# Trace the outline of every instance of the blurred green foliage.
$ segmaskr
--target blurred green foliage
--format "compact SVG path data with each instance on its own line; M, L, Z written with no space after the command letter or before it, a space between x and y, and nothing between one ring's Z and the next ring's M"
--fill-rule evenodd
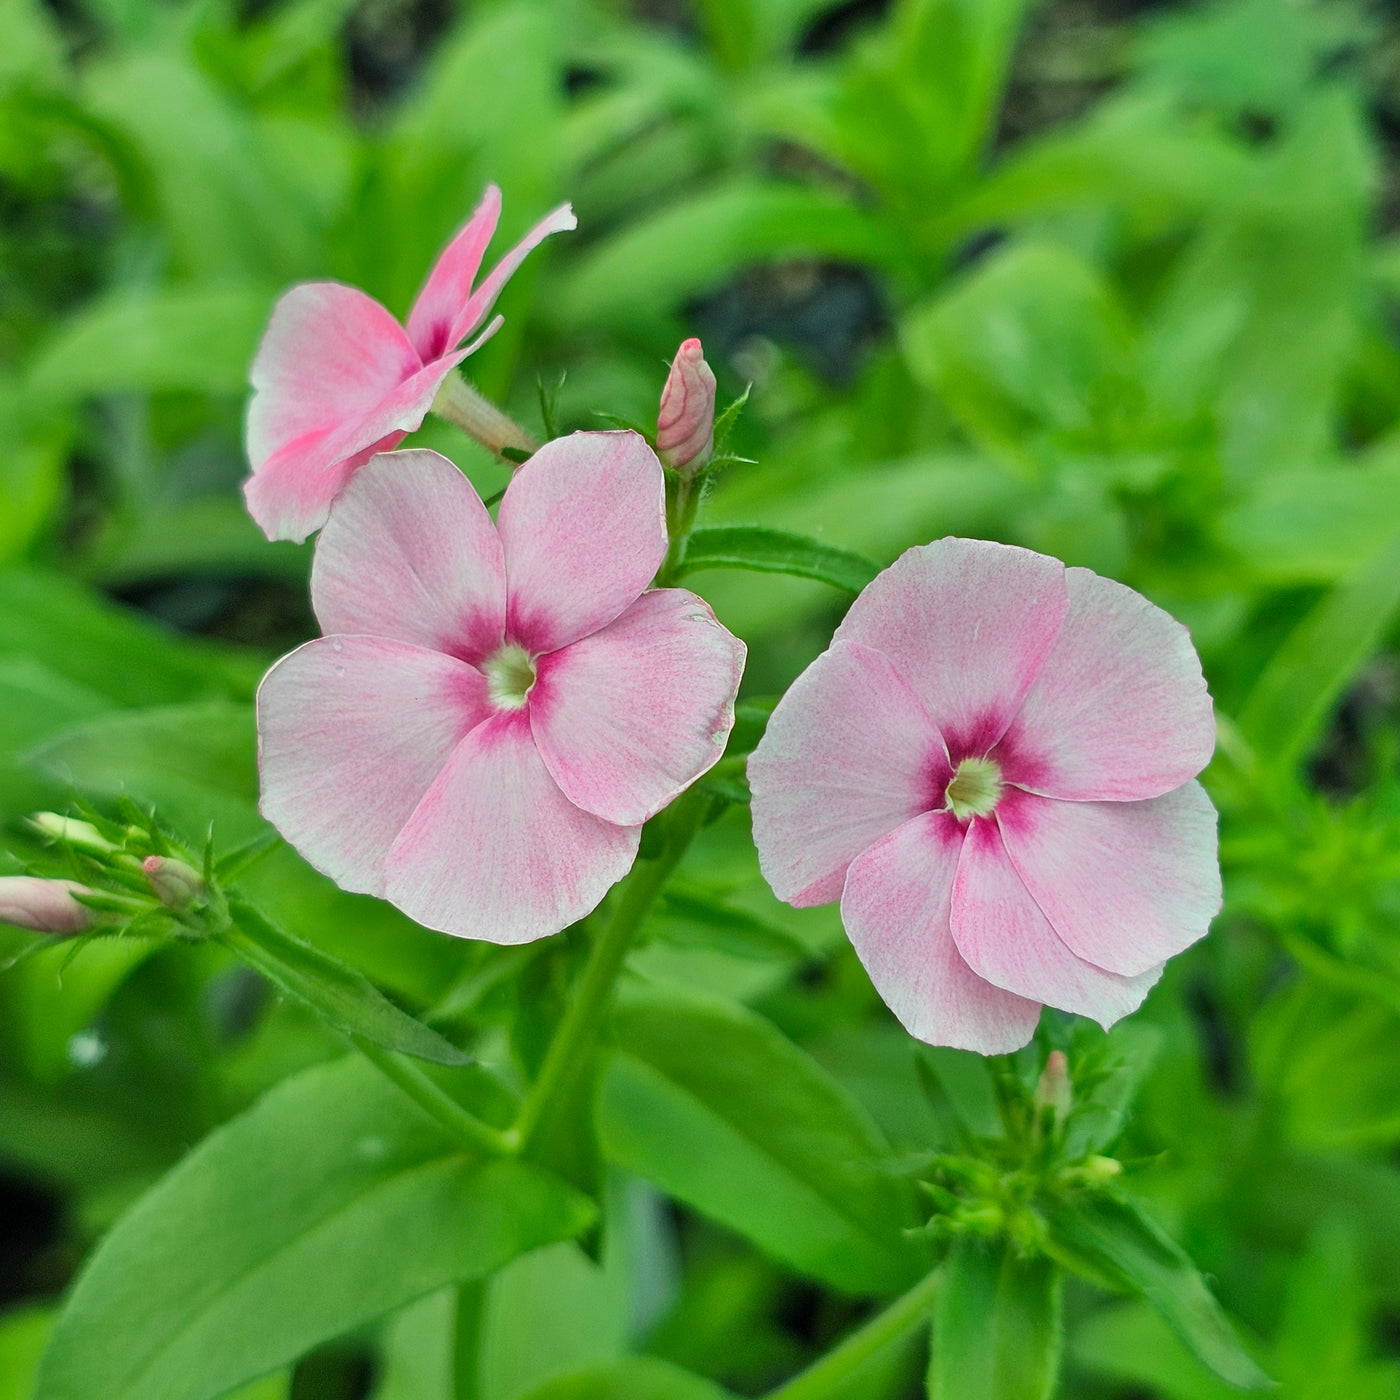
M0 0L0 812L134 796L198 846L209 824L229 847L258 834L250 698L265 664L314 629L304 598L308 550L263 541L238 498L245 373L274 295L301 277L344 278L404 312L427 265L491 179L505 188L505 237L568 197L581 225L533 257L502 298L506 329L467 365L477 382L537 426L536 379L558 379L561 428L598 426L597 409L648 422L675 343L699 332L728 392L754 387L733 447L758 465L731 467L707 505L706 522L798 530L880 561L945 532L1008 539L1124 579L1190 625L1220 710L1221 746L1206 781L1221 810L1227 905L1210 940L1173 963L1140 1016L1162 1040L1121 1154L1291 1397L1400 1398L1400 245L1400 25L1356 0L1225 0L1137 12L1124 0L902 0L834 6L825 0ZM685 1013L786 1081L828 1157L804 1158L798 1131L748 1143L750 1172L737 1182L693 1151L745 1091L685 1065L686 1016L627 1002L600 1102L607 1228L520 1258L481 1288L480 1400L712 1396L764 1390L824 1348L909 1270L887 1246L910 1207L895 1181L833 1182L858 1156L920 1152L947 1141L948 1117L921 1089L918 1052L880 1007L829 909L794 913L767 893L738 806L704 833L630 964L653 996L706 995ZM397 1111L301 1005L277 1000L219 949L100 944L27 956L0 976L0 1158L9 1188L1 1239L0 1398L25 1400L58 1292L109 1225L209 1131L267 1136L269 1174L338 1146L313 1132L316 1094L349 1096L365 1119ZM248 875L249 895L458 1042L529 1073L537 1067L581 950L569 936L519 951L454 943L329 883L284 849ZM272 1282L253 1328L284 1327L277 1357L313 1352L243 1400L449 1400L461 1292L398 1303L488 1267L463 1241L427 1232L412 1277L328 1290L312 1320ZM1066 1395L1194 1400L1227 1394L1142 1310L1069 1287ZM689 579L750 644L749 694L774 696L825 644L846 596L809 580L710 570ZM850 1393L872 1400L918 1393L921 1355L905 1346L876 1359ZM532 1244L569 1235L588 1208L542 1200L519 1226ZM228 1147L217 1137L162 1184L199 1231L199 1165ZM495 491L504 471L438 423L420 433ZM822 1231L790 1231L783 1201L827 1210ZM328 1278L355 1252L352 1220L323 1250ZM365 1160L344 1190L369 1189L397 1164ZM967 1090L958 1055L932 1056L953 1097ZM152 1289L110 1267L91 1288ZM346 1119L347 1151L379 1134ZM0 962L30 941L0 928Z

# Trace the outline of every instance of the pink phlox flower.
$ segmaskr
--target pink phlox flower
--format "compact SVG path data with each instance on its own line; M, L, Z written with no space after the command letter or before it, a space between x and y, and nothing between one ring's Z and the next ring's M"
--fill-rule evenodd
M556 932L592 910L636 857L641 825L714 764L724 751L745 651L700 598L686 590L647 588L666 553L663 476L657 457L635 432L590 432L550 441L514 474L494 523L469 481L447 459L423 449L378 456L357 474L335 502L317 545L311 580L313 606L325 633L275 664L257 694L263 812L308 860L346 889L386 897L422 925L507 945Z
M372 456L395 447L406 433L419 427L447 375L500 327L500 316L481 329L503 287L528 253L550 234L577 227L568 203L553 211L508 252L479 286L472 287L500 215L501 194L489 185L476 211L441 254L414 303L404 327L379 303L357 288L330 281L296 285L278 301L252 366L253 397L247 414L246 445L253 472L244 489L249 512L270 539L302 540L323 524L332 501L349 478Z
M878 991L906 1028L919 1039L993 1054L1027 1043L1044 1003L1109 1024L1138 1006L1170 957L1204 935L1221 901L1215 811L1195 777L1215 746L1212 706L1188 632L1168 615L1123 585L1030 551L998 544L949 538L907 551L857 598L826 652L808 668L779 703L749 764L754 832L763 872L778 896L798 907L839 900L846 931Z

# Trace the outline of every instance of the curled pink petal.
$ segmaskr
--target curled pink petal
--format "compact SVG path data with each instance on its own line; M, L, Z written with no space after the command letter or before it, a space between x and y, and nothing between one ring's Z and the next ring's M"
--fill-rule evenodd
M553 440L542 447L514 474L499 508L498 527L505 553L508 587L508 631L531 651L541 653L555 650L608 624L641 595L662 563L667 549L663 474L655 454L638 434L631 432L587 432Z
M395 839L462 739L489 715L484 678L475 669L451 657L385 638L349 636L313 640L278 662L263 680L257 696L262 812L309 862L349 891L383 894L384 864Z
M765 735L748 762L754 834L764 875L780 899L801 907L838 899L851 860L912 817L939 805L951 773L939 730L887 656L860 645L838 641L797 680L772 713Z
M453 237L431 270L410 311L406 324L407 334L423 361L437 357L451 348L462 336L452 337L454 323L470 298L472 287L488 245L495 232L501 212L501 192L497 185L491 183L468 221Z
M1027 550L988 542L949 538L909 550L873 581L856 600L835 635L837 640L856 642L886 654L936 722L955 761L964 755L985 753L1005 732L1058 635L1068 606L1064 567L1059 561Z
M717 622L708 604L687 590L664 589L646 593L603 629L541 659L529 707L532 730L546 766L567 797L581 809L622 825L641 823L657 813L721 757L734 720L733 701L743 669L745 646Z
M243 485L249 512L270 538L300 541L324 524L332 503L347 481L373 456L396 447L406 433L418 429L444 380L466 352L457 350L410 375L378 402L327 431L305 434L278 450Z
M1151 970L1204 936L1221 904L1221 881L1217 854L1216 813L1200 784L1194 781L1160 797L1134 802L1066 802L1010 791L996 811L1006 849L1025 886L1068 948L1082 959L1122 976L1134 976Z
M319 539L311 579L312 602L324 632L393 637L477 664L500 647L504 633L506 593L504 559L496 529L470 481L450 461L427 449L382 454L360 471L345 489Z
M577 229L577 220L570 204L566 203L552 211L538 223L511 249L502 258L465 303L452 324L449 344L455 345L473 332L489 314L506 283L531 251L551 234Z
M1017 873L995 822L979 818L969 822L962 846L952 897L951 926L954 941L969 966L987 982L1023 997L1033 998L1060 1009L1091 1017L1106 1028L1138 1007L1160 975L1160 966L1137 977L1121 977L1076 957L1057 934Z
M558 931L589 913L636 859L641 827L615 825L583 811L568 800L549 774L534 743L524 711L494 716L463 739L396 839L387 862L387 897L420 923L443 932L503 944L525 943Z
M1216 741L1211 699L1187 630L1162 610L1129 588L1079 567L1066 571L1070 606L1063 626L1005 737L1007 780L1051 797L1079 800L1128 800L1155 797L1181 786L1208 763Z
M1007 1053L1025 1045L1034 1033L1041 1005L986 982L967 965L953 940L949 924L953 886L964 836L958 822L946 813L930 812L907 822L866 850L850 864L841 901L842 918L851 940L876 989L909 1033L930 1044L953 1046L987 1055Z
M705 360L700 339L690 337L679 346L662 393L657 421L656 444L661 459L674 469L692 475L707 466L714 452L716 384L715 375Z
M38 932L66 935L82 932L93 925L93 911L72 896L90 893L87 888L73 881L25 876L0 876L0 923Z

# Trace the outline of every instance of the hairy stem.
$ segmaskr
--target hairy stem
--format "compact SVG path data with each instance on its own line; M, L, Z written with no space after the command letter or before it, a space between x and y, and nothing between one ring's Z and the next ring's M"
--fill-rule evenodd
M350 1039L357 1049L450 1135L476 1152L500 1155L511 1150L505 1134L483 1122L463 1107L412 1061L357 1034L351 1034Z
M638 861L622 886L611 921L594 945L572 1001L553 1039L536 1082L528 1094L512 1134L526 1152L535 1141L554 1104L569 1092L587 1063L604 1018L611 991L636 934L660 892L698 830L710 802L706 794L692 790L682 795L667 812L664 849L654 858Z
M688 540L696 518L702 492L699 479L685 476L676 476L668 480L666 518L669 540L668 550L656 580L657 586L665 586L673 582L676 574L683 561Z
M853 1378L866 1363L893 1342L926 1325L940 1279L939 1271L935 1270L908 1292L896 1300L805 1371L770 1393L766 1400L824 1400Z
M540 446L527 432L458 373L454 371L444 381L432 405L432 411L453 423L498 456L507 448L531 454Z

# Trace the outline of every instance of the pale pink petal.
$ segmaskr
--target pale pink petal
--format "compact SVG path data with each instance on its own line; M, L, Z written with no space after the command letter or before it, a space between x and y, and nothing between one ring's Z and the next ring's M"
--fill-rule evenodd
M463 738L489 714L484 677L461 661L397 641L371 637L339 636L311 641L278 662L263 680L257 695L262 812L310 863L348 890L376 894L384 892L384 862L396 837Z
M1160 968L1133 978L1117 976L1075 956L1057 935L1014 868L995 822L975 817L967 826L953 891L951 929L959 951L972 969L989 982L1022 996L1099 1021L1106 1027L1138 1007L1160 974Z
M841 902L842 919L848 934L877 991L909 1033L930 1044L954 1046L987 1055L1011 1052L1029 1042L1039 1018L1040 1004L995 987L975 974L961 956L949 930L952 891L964 833L950 814L930 812L907 822L874 844L850 863Z
M501 209L501 192L496 185L490 184L468 222L455 234L431 270L410 311L407 322L407 333L418 353L425 361L442 354L455 343L452 333L456 319L469 301L471 289L487 247L496 229Z
M277 451L310 433L338 429L344 421L367 414L401 383L422 368L422 362L401 326L383 306L356 288L330 282L296 285L277 302L249 375L255 392L249 406L247 420L247 453L255 472Z
M1006 779L1048 796L1082 800L1129 800L1154 797L1174 789L1196 775L1209 761L1216 741L1212 704L1188 630L1135 591L1083 568L1068 569L1069 610L1059 635L1009 728L1000 754Z
M476 665L501 645L505 618L505 576L503 555L495 527L470 481L449 461L433 451L417 449L380 455L359 471L337 499L318 542L311 578L312 601L323 631L391 637L447 653Z
M455 318L450 332L449 345L457 344L478 327L489 313L507 282L530 252L547 237L555 233L574 230L578 224L571 205L566 203L554 210L536 225L503 257L472 294Z
M512 638L536 653L552 651L607 625L642 594L664 559L667 546L662 468L644 439L634 432L580 432L547 443L518 469L506 491L498 513L498 526L505 552L509 592L508 629Z
M418 370L359 415L348 417L331 430L311 432L278 449L243 486L249 512L270 539L303 540L324 523L332 501L357 470L372 456L395 447L405 434L419 427L444 379L467 352L455 351Z
M657 418L656 445L659 456L670 466L686 475L693 475L704 468L713 456L715 415L716 377L704 357L701 341L693 337L684 341L678 349L663 389Z
M734 718L733 705L745 658L745 646L718 623L706 602L681 588L647 592L605 628L541 659L528 703L532 729L545 764L567 797L583 809L614 823L635 824L652 817L721 757Z
M955 761L970 754L982 755L1001 737L1040 668L1060 628L1067 606L1064 566L1057 560L1013 546L950 537L908 550L862 592L835 633L836 640L857 642L888 654L941 731Z
M763 874L779 898L801 908L839 898L850 861L915 815L940 806L951 771L939 731L886 656L862 646L838 642L808 667L779 702L748 765L754 835Z
M464 739L395 842L388 864L387 897L418 922L447 933L504 944L524 943L555 933L589 913L632 865L639 846L640 826L614 826L569 803L550 776L534 744L525 710L498 714Z
M1067 802L1008 789L995 813L1006 847L1022 881L1064 943L1081 958L1125 977L1149 971L1203 936L1221 905L1215 810L1200 784L1193 781L1170 793L1138 802Z

